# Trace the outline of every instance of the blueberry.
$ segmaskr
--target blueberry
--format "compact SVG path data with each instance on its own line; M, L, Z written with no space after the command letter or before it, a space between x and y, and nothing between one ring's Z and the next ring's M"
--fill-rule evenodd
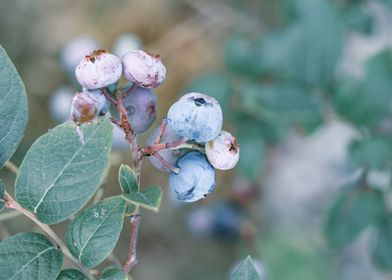
M124 105L127 111L128 119L130 123L132 128L137 135L147 130L152 124L155 121L157 112L156 113L157 105L157 98L153 91L147 89L141 88L137 88L134 92L127 96L124 100Z
M126 53L132 50L138 50L142 47L142 43L140 38L135 34L131 33L124 33L116 39L112 49L114 54L119 57L123 57Z
M222 130L217 137L213 140L208 142L205 147L207 157L210 163L217 169L223 170L227 170L232 168L238 163L239 157L240 148L237 142L235 137L234 137L228 132Z
M212 233L212 231L214 220L214 214L213 210L209 207L200 207L193 209L188 215L186 220L187 224L187 227L191 234L192 234L197 237L210 237Z
M147 88L151 89L156 87L163 83L166 78L166 68L162 63L160 59L159 55L155 56L151 54L141 50L133 50L126 53L122 58L123 70L124 77L128 80L136 84L140 87Z
M49 106L49 110L51 115L56 121L61 123L62 122L68 121L70 118L70 110L73 96L74 96L75 91L71 88L67 86L63 86L56 88L53 92L50 98Z
M221 108L218 102L212 97L199 93L188 93L180 98L180 99L171 106L168 113L168 122L175 132L180 135L199 143L202 143L210 141L216 138L221 130L222 129L223 117Z
M107 113L109 108L109 103L103 94L98 90L90 91L86 89L83 89L82 93L78 93L73 97L71 107L71 115L73 122L78 123L86 123L90 122L94 120L99 116Z
M86 56L78 65L75 70L75 75L78 82L83 88L90 89L97 89L108 86L118 81L121 75L122 71L122 65L120 60L116 56L109 53L104 50L96 50L91 54Z
M181 154L181 150L169 149L164 149L157 152L160 156L164 158L167 162L174 166ZM175 133L170 127L171 126L166 126L166 127L162 135L161 143L170 143L178 141L183 138ZM155 168L161 171L166 173L170 173L172 171L167 167L157 158L153 156L148 157L148 158ZM153 145L160 132L160 125L150 134L146 142L147 146Z
M215 189L215 171L211 164L208 161L205 155L197 151L191 151L180 157L177 162L177 167L181 169L178 174L171 172L169 176L169 184L172 194L178 199L187 202L193 202L205 197Z
M76 67L83 58L95 50L101 48L97 41L93 38L85 35L80 36L73 39L65 45L60 54L60 62L65 71L74 73Z
M242 207L238 204L231 202L223 202L225 203L220 203L216 205L213 209L214 215L214 219L212 228L213 236L220 240L234 241L239 239L241 234L241 229L243 218L243 214Z

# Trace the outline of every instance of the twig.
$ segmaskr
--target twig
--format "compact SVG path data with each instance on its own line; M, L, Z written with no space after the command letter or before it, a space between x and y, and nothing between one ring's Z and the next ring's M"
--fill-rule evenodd
M63 242L51 228L47 225L40 222L33 213L25 209L8 194L7 190L4 195L5 207L18 211L33 221L36 225L40 227L43 232L52 239L52 241L56 244L57 248L61 250L67 258L71 260L85 275L87 278L92 280L95 279L91 274L89 270L84 267L71 253Z
M124 99L132 93L137 89L137 84L133 84L130 88L121 93L121 98Z
M19 169L15 164L10 161L7 161L4 166L12 172L17 175L19 171Z
M141 160L139 157L139 152L136 135L133 130L128 119L127 113L123 101L123 99L120 92L118 92L117 97L118 103L116 107L120 116L121 126L125 134L127 140L130 146L132 159L132 167L136 175L137 181L140 186L140 180ZM140 213L138 209L137 212L129 217L131 230L130 233L130 247L128 256L127 260L123 263L123 270L127 275L131 269L137 262L136 249L138 237L138 231L140 220ZM130 92L133 87L129 90Z
M102 88L100 89L102 93L103 94L104 94L106 98L113 106L117 106L118 102L118 100L115 100L112 95L108 92L106 88Z
M155 157L165 165L165 167L166 167L173 172L177 174L179 173L180 169L174 166L170 163L158 153L156 152L155 152L151 155Z
M137 247L138 231L140 220L140 216L141 215L138 214L130 216L129 221L130 219L130 235L131 237L129 250L128 257L124 264L123 265L123 271L127 273L131 270L133 266L137 264Z

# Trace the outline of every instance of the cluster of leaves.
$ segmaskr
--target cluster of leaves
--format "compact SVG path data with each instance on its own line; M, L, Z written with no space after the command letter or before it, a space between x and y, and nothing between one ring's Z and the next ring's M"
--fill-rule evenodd
M52 236L54 243L44 234L33 232L24 232L13 235L0 243L0 273L4 279L40 279L45 280L92 279L91 275L76 269L63 269L64 250L69 250L70 254L80 263L82 268L92 269L98 266L112 253L122 230L124 218L138 212L140 207L158 212L162 197L162 190L160 186L154 185L141 189L134 171L129 166L122 164L119 169L118 179L122 194L104 199L84 208L100 186L109 168L109 160L112 143L112 127L109 117L105 117L92 124L80 126L85 139L82 144L75 130L75 124L71 122L64 123L50 130L35 141L26 154L18 172L15 184L16 201L11 200L5 189L4 184L0 179L0 210L8 203L16 203L27 211L42 224L56 224L74 217L67 225L65 248L61 247L57 240ZM0 168L4 166L15 151L23 137L27 125L28 115L27 100L24 85L11 61L4 50L0 46L0 156ZM255 280L260 278L253 265L249 257L232 276L232 280L243 279ZM120 268L108 267L98 277L102 280L127 279L129 278Z
M86 140L82 144L75 132L75 124L68 122L60 125L49 131L34 142L23 160L15 182L15 191L16 201L25 209L30 211L42 224L58 224L76 215L75 219L68 223L66 235L66 246L75 258L85 267L94 268L105 260L112 252L117 242L122 229L124 217L133 213L140 207L157 211L162 197L162 189L158 185L141 189L131 168L125 165L121 166L119 172L119 183L123 194L104 199L78 213L93 196L102 182L109 167L109 159L112 142L112 125L107 117L93 124L80 127ZM0 273L4 279L87 279L80 271L71 269L61 271L63 264L63 252L43 234L31 232L24 232L12 236L0 243ZM27 125L28 113L26 93L23 84L16 70L4 50L0 48L0 157L0 168L9 160L23 137ZM101 274L100 279L127 279L126 275L119 268L108 268ZM0 209L4 207L5 197L4 185L0 180Z
M361 136L352 142L347 152L349 161L355 169L370 171L375 170L391 172L392 166L392 116L391 112L392 96L392 50L384 50L367 60L363 77L337 76L337 71L343 52L345 34L353 30L367 34L372 32L374 19L367 6L367 1L359 0L306 0L301 1L283 0L275 2L287 22L278 28L264 23L262 33L236 34L226 42L224 52L225 72L203 74L189 84L190 89L206 92L217 98L226 112L225 118L231 118L231 124L237 129L240 140L242 156L239 163L240 174L251 180L257 180L262 168L263 156L267 144L274 144L293 128L306 132L313 132L333 111L340 118L356 128ZM327 219L326 236L332 246L343 246L350 242L369 225L375 225L378 229L372 251L373 260L383 268L392 269L392 248L391 221L392 215L386 209L384 200L388 190L381 191L366 183L366 171L363 176L341 192L332 206ZM390 6L391 1L379 1Z

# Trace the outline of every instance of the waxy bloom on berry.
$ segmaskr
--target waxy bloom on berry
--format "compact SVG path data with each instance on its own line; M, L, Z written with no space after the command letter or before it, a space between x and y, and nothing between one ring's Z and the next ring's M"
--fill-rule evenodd
M120 59L114 55L109 53L104 50L95 50L91 55L87 55L77 66L75 72L76 78L79 83L83 88L90 89L96 89L100 88L105 87L118 81L121 75L122 71L122 65Z
M125 54L122 59L123 67L123 72L124 76L127 80L132 82L143 88L147 88L151 89L156 87L163 83L166 78L166 68L162 63L158 54L155 56L144 51L140 50L133 50Z

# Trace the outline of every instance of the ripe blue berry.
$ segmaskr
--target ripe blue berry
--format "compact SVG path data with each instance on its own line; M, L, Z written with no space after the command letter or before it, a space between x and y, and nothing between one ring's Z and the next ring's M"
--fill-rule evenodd
M222 130L217 137L213 140L208 142L205 147L207 157L209 161L213 166L214 168L222 170L227 170L233 168L237 163L239 159L239 155L240 149L239 145L237 143L236 138L232 136L229 132Z
M137 88L134 92L127 96L124 100L124 105L127 111L128 119L130 123L132 128L136 134L140 134L148 129L156 119L156 114L157 98L153 91L151 90L141 88Z
M132 82L143 88L147 88L151 89L156 87L163 83L166 78L166 68L162 63L160 59L159 55L155 56L141 50L136 51L130 51L125 54L122 59L123 67L123 72L124 76L127 80Z
M165 149L157 152L161 157L165 159L168 163L174 166L181 154L181 150L169 149ZM161 143L170 143L178 141L183 138L175 133L170 127L171 126L166 126L166 127L162 135ZM150 162L154 165L154 167L161 171L166 173L170 173L172 171L168 167L163 164L159 159L153 156L148 157ZM149 136L146 142L147 146L153 145L155 141L159 135L160 131L160 127L157 127Z
M77 93L72 100L71 111L71 115L73 122L78 123L85 123L90 122L96 119L100 115L107 113L109 108L109 103L103 94L99 90L89 91L85 89L81 93Z
M177 163L177 167L181 169L178 174L171 172L169 176L169 183L172 194L179 200L187 202L193 202L205 197L215 189L215 170L209 162L204 154L197 151L191 151L180 157Z
M216 138L221 130L222 129L223 117L221 108L219 104L214 98L204 94L198 93L188 93L180 98L179 100L172 105L168 112L168 122L175 132L180 135L199 143L202 143L210 141Z
M104 50L95 50L92 54L87 56L80 62L76 68L75 72L76 78L79 83L83 88L90 89L96 89L100 88L105 87L118 81L120 77L122 72L122 68L121 61L115 56L109 53Z
M214 214L213 229L212 229L214 237L220 240L234 241L239 239L241 234L241 230L243 219L243 214L242 207L236 203L230 202L223 202L225 203L220 203L216 205L213 209Z

